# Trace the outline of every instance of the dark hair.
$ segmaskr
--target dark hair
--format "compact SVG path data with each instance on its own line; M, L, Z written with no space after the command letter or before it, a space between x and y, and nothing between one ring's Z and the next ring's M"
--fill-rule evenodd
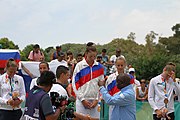
M61 46L56 46L56 50L57 49L61 48Z
M98 54L97 59L102 59L102 57L103 56L99 55Z
M58 52L58 56L60 57L65 56L64 52Z
M80 53L76 55L78 56L76 57L80 56L84 56Z
M40 76L39 79L39 85L44 86L48 86L53 84L54 82L55 84L55 74L51 71L43 71Z
M39 63L39 67L41 64L46 64L49 70L49 66L48 62L43 61Z
M145 79L141 79L140 82L141 83L146 83L146 80Z
M88 47L90 46L94 46L96 45L92 42L88 42L86 46Z
M13 58L12 58L8 59L8 60L6 64L6 69L10 67L18 67L17 63L16 62Z
M118 48L117 47L116 52L121 52L121 50L122 49Z
M131 74L136 73L134 71L130 71L129 74Z
M129 75L125 73L121 73L117 76L116 80L119 81L124 82L122 83L126 85L126 86L130 84L131 79Z
M176 67L176 64L172 62L169 62L165 65L171 65L175 67Z
M60 78L60 77L62 73L66 74L69 70L69 68L62 65L61 65L57 67L56 72L56 77L59 78Z
M106 49L102 49L102 52L105 53L108 51Z
M67 57L69 55L73 55L73 54L69 49L67 52Z
M37 44L36 43L33 47L34 49L39 48L41 47Z
M94 43L92 42L88 42L86 47L86 51L85 52L87 53L91 51L96 52L96 48Z

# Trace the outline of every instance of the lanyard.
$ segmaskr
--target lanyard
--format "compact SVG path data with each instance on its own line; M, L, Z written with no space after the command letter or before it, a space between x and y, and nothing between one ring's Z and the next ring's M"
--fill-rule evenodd
M164 91L165 97L164 101L165 105L165 108L167 108L168 100L168 94L166 89L167 87L166 81L162 76L162 83L164 87Z
M14 84L14 79L12 77L10 80L11 92L12 93L13 92Z
M164 87L164 91L165 97L168 97L167 90L167 85L166 81L162 76L162 84Z
M9 81L10 86L11 90L10 94L9 92L10 96L12 96L12 93L14 89L14 79L9 77L6 73L5 79L6 77L6 83Z

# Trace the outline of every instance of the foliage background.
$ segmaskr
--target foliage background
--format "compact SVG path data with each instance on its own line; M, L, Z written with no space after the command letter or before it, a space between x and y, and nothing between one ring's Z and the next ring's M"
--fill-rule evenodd
M174 31L174 35L173 36L165 37L158 37L158 34L153 31L151 31L145 36L146 43L145 45L139 44L135 42L135 33L131 32L127 37L126 39L122 38L116 38L114 39L110 42L106 44L102 45L98 44L96 45L98 53L99 54L100 54L102 49L105 48L107 49L107 55L110 56L114 54L115 54L116 47L117 48L121 48L122 52L126 59L128 64L131 64L136 70L136 76L138 80L142 79L143 78L147 80L149 80L153 77L161 73L166 63L171 61L172 62L176 63L176 76L180 78L180 28L180 24L177 24L172 27L172 31ZM85 44L78 44L68 43L66 44L62 44L62 51L65 52L69 50L72 51L75 57L78 53L82 53L83 55L85 48ZM0 41L0 47L3 49L19 49L18 45L17 45L7 38L1 38ZM21 58L22 61L26 61L30 51L33 49L33 44L29 44L22 50L20 50ZM49 46L48 48L42 49L41 50L45 55L45 59L46 61L50 61L50 56L55 50L54 46ZM156 39L158 39L158 43L153 42Z

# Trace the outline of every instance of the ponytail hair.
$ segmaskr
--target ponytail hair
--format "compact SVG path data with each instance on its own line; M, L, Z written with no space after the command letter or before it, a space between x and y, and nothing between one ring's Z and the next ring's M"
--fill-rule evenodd
M119 58L118 56L115 62L115 63L119 60L123 60L126 65L126 59L124 57L120 56Z
M94 43L92 42L88 42L86 46L86 50L85 53L91 52L89 51L96 52L97 51Z

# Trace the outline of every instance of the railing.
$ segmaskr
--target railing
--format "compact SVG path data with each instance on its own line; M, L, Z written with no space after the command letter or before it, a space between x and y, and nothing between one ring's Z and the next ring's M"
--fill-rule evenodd
M139 120L153 120L152 113L152 109L149 104L150 103L146 102L136 101L136 119ZM101 108L101 120L109 120L109 114L108 116L109 110L108 105L103 102L102 101ZM175 111L175 120L180 120L180 102L176 102L174 103Z

